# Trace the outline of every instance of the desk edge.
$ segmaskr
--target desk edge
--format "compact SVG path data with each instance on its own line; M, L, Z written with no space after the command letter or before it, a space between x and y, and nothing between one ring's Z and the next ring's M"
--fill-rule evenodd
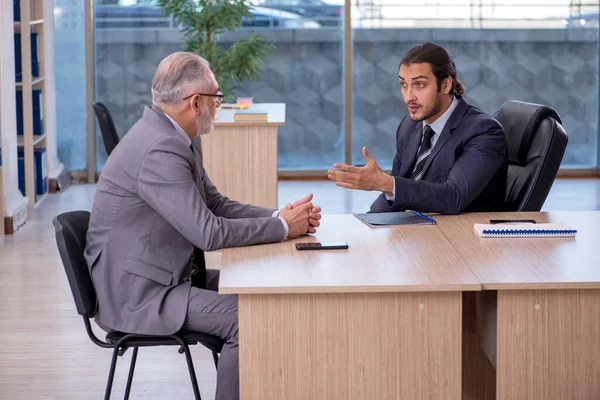
M482 290L504 290L508 291L519 290L555 290L578 289L600 289L600 282L518 282L506 283L502 282L486 283L481 282Z
M219 294L305 294L328 293L370 293L393 292L452 292L475 291L482 291L481 283L466 283L464 284L443 284L421 285L389 286L328 286L286 287L219 287Z

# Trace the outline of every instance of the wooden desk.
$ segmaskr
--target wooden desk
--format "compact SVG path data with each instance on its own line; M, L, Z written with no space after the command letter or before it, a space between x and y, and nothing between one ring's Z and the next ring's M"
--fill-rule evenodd
M277 208L277 127L285 123L285 104L273 103L254 104L254 109L267 110L268 122L264 123L240 123L234 121L234 110L218 110L219 115L213 132L202 137L204 166L211 180L222 194L238 201L264 207Z
M496 367L496 399L597 399L600 394L600 231L600 212L555 212L549 213L494 213L436 217L439 226L480 281L485 291L475 296L472 326L492 364ZM473 223L486 223L491 219L512 219L532 218L540 222L563 222L578 230L576 238L479 238L473 229Z
M411 226L372 229L350 215L324 215L317 237L307 236L297 241L347 241L349 250L298 252L292 241L275 244L223 250L219 292L239 294L239 335L241 399L461 399L462 291L480 290L480 285L439 229L434 226Z

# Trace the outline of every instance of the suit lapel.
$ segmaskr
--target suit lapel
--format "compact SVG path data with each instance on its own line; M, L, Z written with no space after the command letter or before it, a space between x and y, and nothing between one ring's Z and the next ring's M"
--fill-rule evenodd
M422 122L418 122L416 127L413 133L409 138L407 146L405 151L406 157L402 158L406 160L406 164L403 161L401 170L399 173L400 176L407 177L412 173L417 156L417 152L420 144L422 140L423 130L422 126Z
M202 149L201 145L200 138L193 138L192 141L192 145L194 149L193 153L194 161L194 169L193 174L195 183L202 198L206 201L206 197L203 182L203 164Z
M461 97L458 104L445 125L443 130L439 137L426 162L423 168L423 175L425 175L429 167L434 159L452 135L455 129L462 119L468 108L468 103Z
M194 137L191 141L194 150L192 154L193 162L192 173L194 181L202 198L206 201L206 196L203 181L203 164L201 140L200 137ZM154 118L154 116L158 116L161 120L165 122L173 129L172 132L173 135L179 135L172 123L164 113L154 105L144 108L144 118ZM154 120L152 123L156 123ZM188 151L192 151L190 148Z

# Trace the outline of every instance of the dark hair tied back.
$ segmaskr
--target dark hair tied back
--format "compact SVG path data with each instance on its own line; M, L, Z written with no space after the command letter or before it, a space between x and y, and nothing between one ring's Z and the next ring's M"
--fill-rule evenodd
M456 96L462 96L465 91L464 85L458 80L456 67L454 62L446 50L442 47L433 43L424 43L410 49L401 60L400 65L409 65L414 64L427 63L431 65L432 72L436 78L438 90L440 90L442 81L448 77L452 78L453 85L449 94Z

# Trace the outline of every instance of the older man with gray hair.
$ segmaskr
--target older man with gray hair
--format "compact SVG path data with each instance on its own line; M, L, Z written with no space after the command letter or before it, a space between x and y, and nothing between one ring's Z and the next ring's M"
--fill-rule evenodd
M97 322L103 329L142 334L172 334L183 328L218 336L225 340L217 375L216 400L236 400L239 393L237 295L218 295L218 271L205 269L203 252L230 247L276 242L314 232L319 225L320 208L311 204L312 194L279 210L241 204L220 194L207 175L202 164L201 135L212 132L216 109L223 95L206 60L192 53L177 52L161 60L152 83L153 105L145 108L142 118L132 127L107 160L98 183L92 207L85 254L98 298ZM231 168L244 168L233 161Z

